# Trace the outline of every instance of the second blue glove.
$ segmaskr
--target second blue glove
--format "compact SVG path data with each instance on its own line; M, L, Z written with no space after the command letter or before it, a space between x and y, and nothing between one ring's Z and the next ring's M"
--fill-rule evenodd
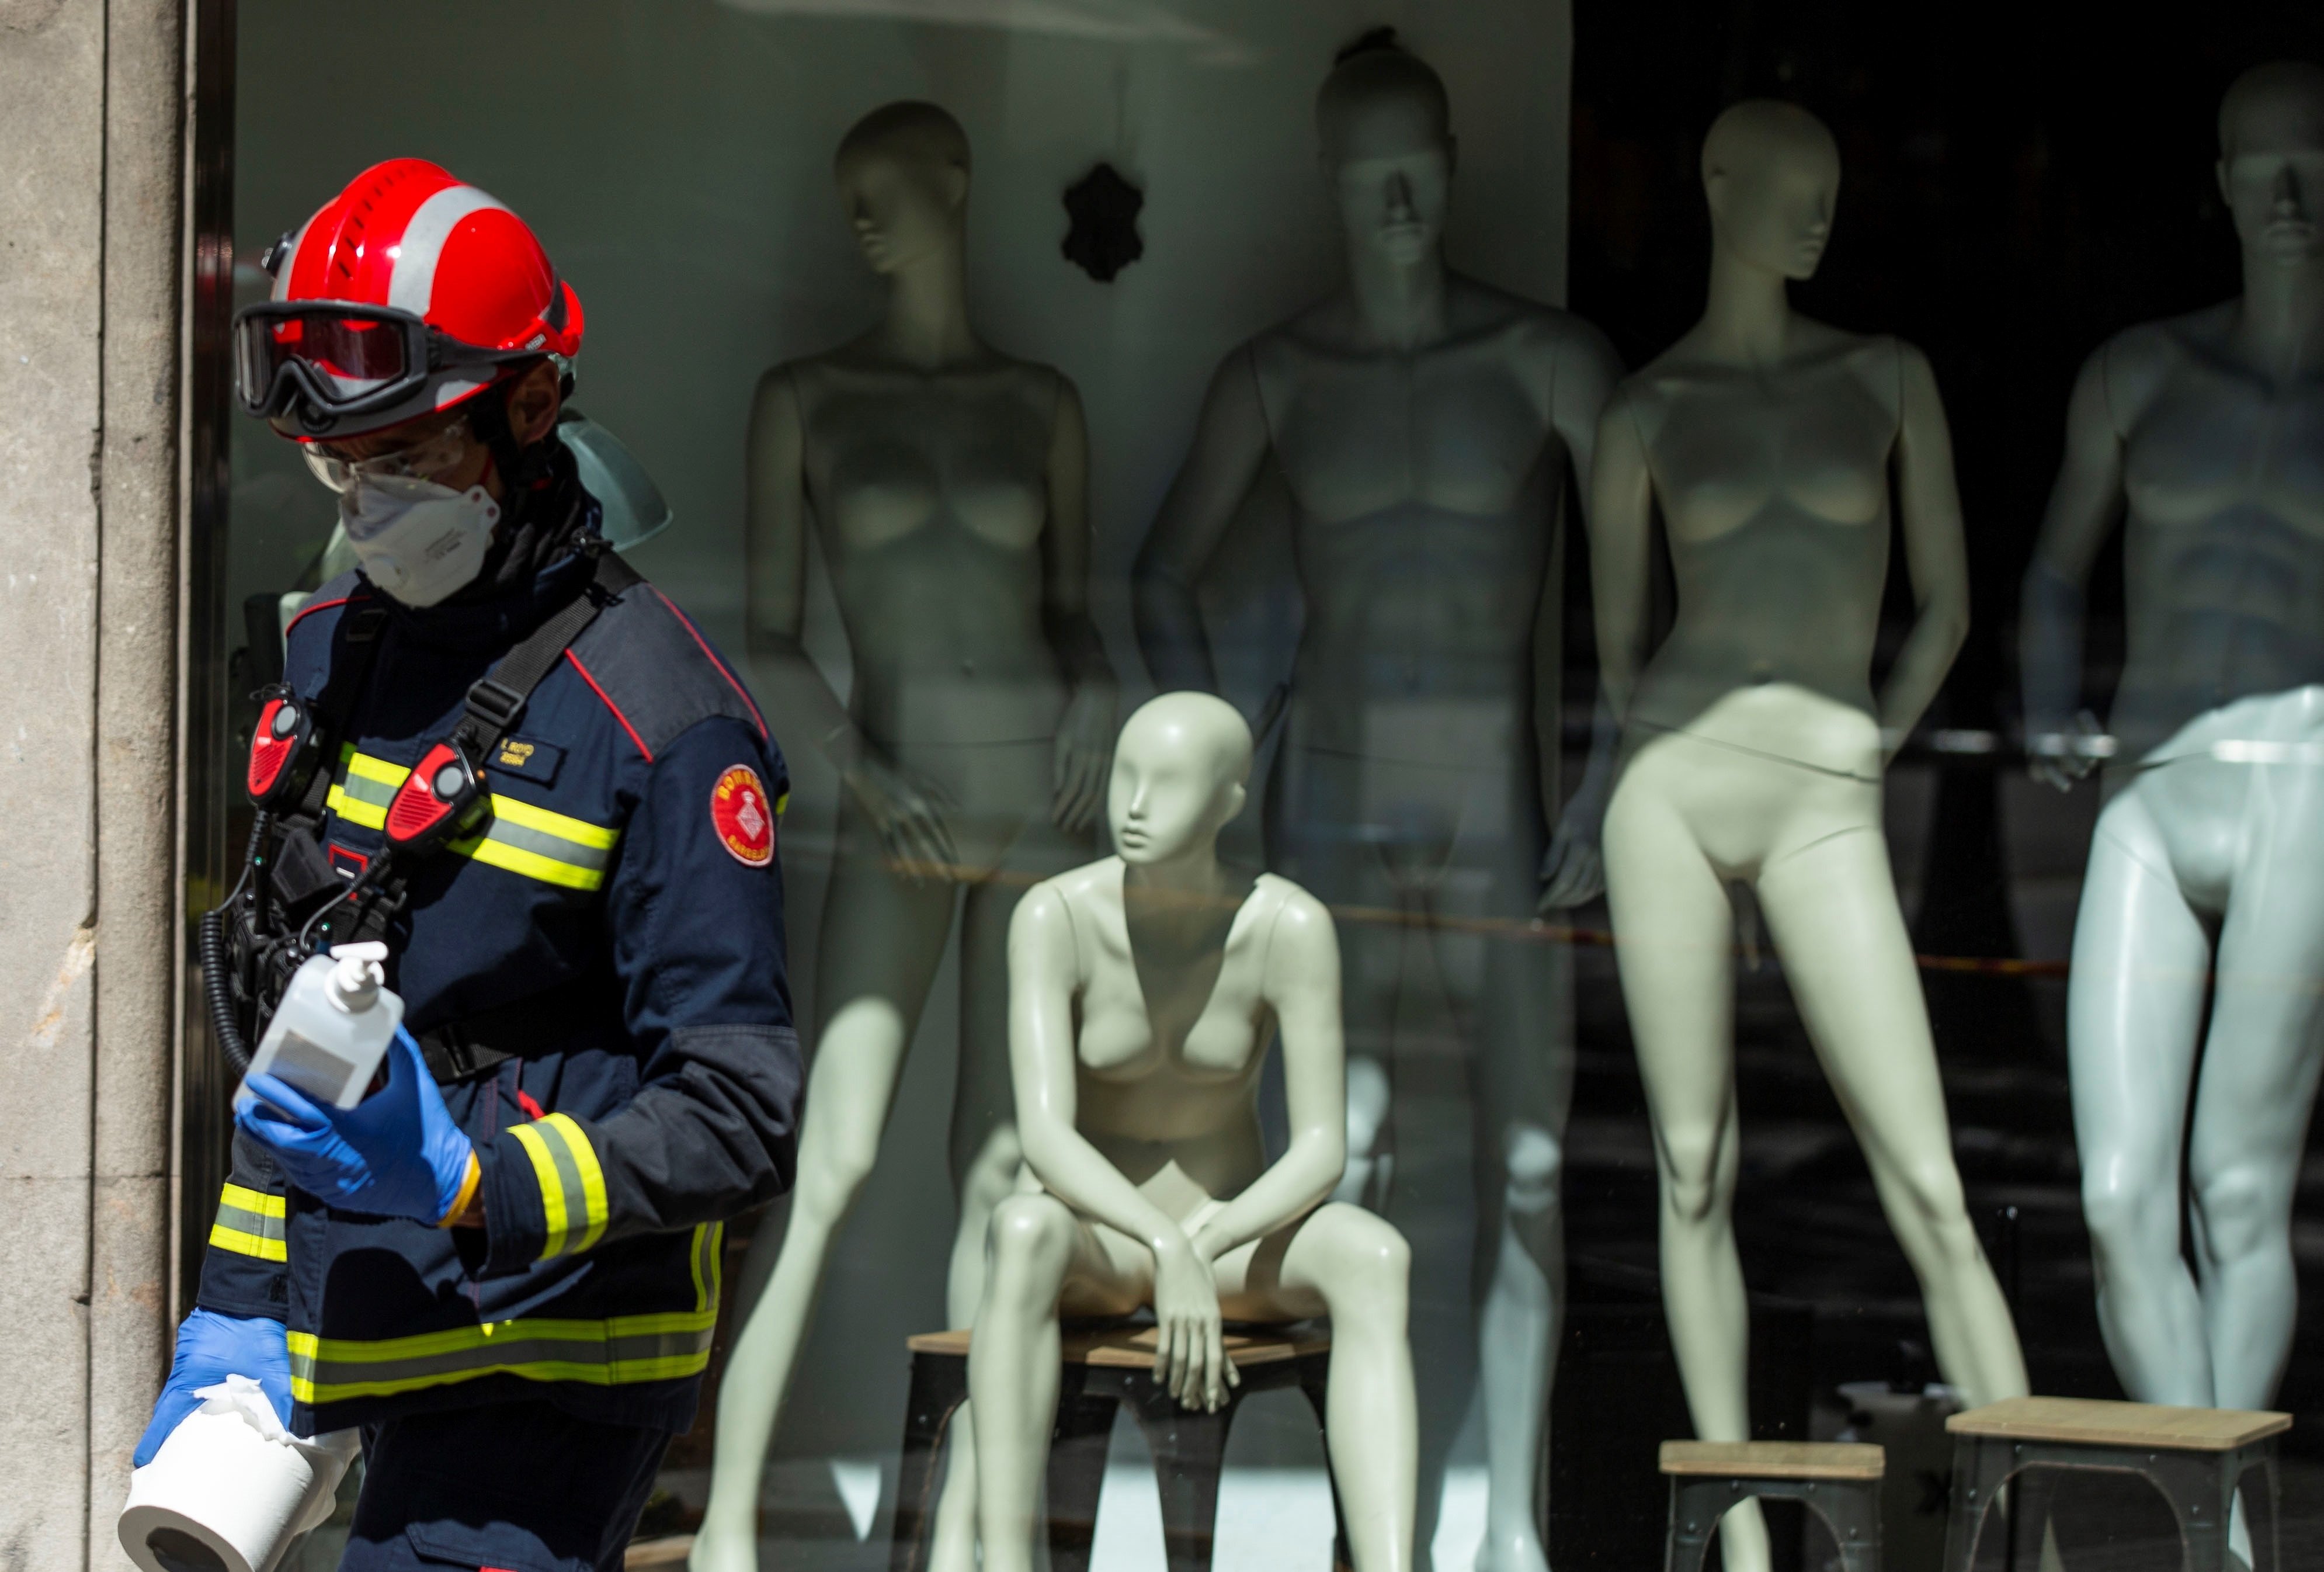
M473 1143L454 1120L413 1039L400 1027L388 1051L388 1084L350 1110L317 1103L279 1078L266 1074L247 1076L234 1102L236 1125L271 1151L292 1184L334 1208L437 1223L446 1218L462 1196L473 1155Z

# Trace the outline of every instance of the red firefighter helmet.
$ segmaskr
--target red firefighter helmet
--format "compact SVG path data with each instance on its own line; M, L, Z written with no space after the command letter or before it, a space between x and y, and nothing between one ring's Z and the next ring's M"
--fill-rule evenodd
M460 402L496 383L514 364L549 355L570 360L580 349L584 316L576 295L559 277L530 228L503 204L426 160L391 159L364 171L296 232L279 240L265 259L275 283L272 301L238 312L235 324L238 399L245 411L268 419L285 434L313 440L377 430Z

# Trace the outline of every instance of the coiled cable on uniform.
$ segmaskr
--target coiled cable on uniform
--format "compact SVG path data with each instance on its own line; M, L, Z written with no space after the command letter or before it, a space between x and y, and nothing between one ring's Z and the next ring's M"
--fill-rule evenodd
M227 959L224 924L226 914L242 896L264 843L272 816L261 811L254 825L242 876L219 906L203 914L197 924L198 958L202 976L204 998L213 1032L221 1051L237 1077L247 1072L251 1061L248 1045L240 1029L227 976Z

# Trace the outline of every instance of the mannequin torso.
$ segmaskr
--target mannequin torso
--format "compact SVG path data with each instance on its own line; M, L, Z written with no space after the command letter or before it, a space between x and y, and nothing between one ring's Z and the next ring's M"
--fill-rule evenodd
M1042 536L1048 521L1047 469L1065 381L1054 369L991 354L971 365L923 372L897 367L852 347L782 367L797 393L804 437L804 480L855 664L851 709L870 736L901 754L930 750L921 767L937 765L946 744L1046 740L1054 734L1067 695L1067 682L1044 631Z
M2241 352L2234 328L2238 305L2230 302L2181 318L2129 329L2099 351L2107 406L2121 439L2127 606L2127 656L2110 720L2121 760L2141 759L2196 716L2231 700L2324 681L2324 375L2279 381Z
M1388 759L1442 762L1425 745L1368 724L1368 706L1381 699L1456 699L1491 710L1493 754L1471 761L1479 768L1515 768L1532 746L1535 628L1570 455L1552 420L1561 363L1595 351L1594 337L1563 314L1448 273L1443 338L1407 350L1386 351L1363 329L1346 299L1329 301L1256 340L1248 351L1271 446L1296 503L1295 538L1306 618L1293 678L1292 734L1300 743Z
M1645 448L1677 580L1677 612L1672 629L1642 673L1627 720L1645 733L1687 728L1724 736L1736 724L1708 715L1722 697L1746 688L1784 683L1874 714L1869 675L1889 550L1888 469L1899 421L1901 347L1794 318L1796 346L1779 366L1745 369L1702 354L1690 336L1626 383L1621 399ZM1757 735L1757 744L1791 755L1807 738ZM1855 769L1861 761L1829 758L1818 748L1813 763Z

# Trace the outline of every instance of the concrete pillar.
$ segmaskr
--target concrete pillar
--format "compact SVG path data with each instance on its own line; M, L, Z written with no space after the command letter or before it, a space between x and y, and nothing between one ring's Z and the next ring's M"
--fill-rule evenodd
M176 892L183 25L179 0L0 0L0 1317L7 1382L0 1450L0 1565L10 1572L126 1566L111 1533L134 1445L167 1360Z

